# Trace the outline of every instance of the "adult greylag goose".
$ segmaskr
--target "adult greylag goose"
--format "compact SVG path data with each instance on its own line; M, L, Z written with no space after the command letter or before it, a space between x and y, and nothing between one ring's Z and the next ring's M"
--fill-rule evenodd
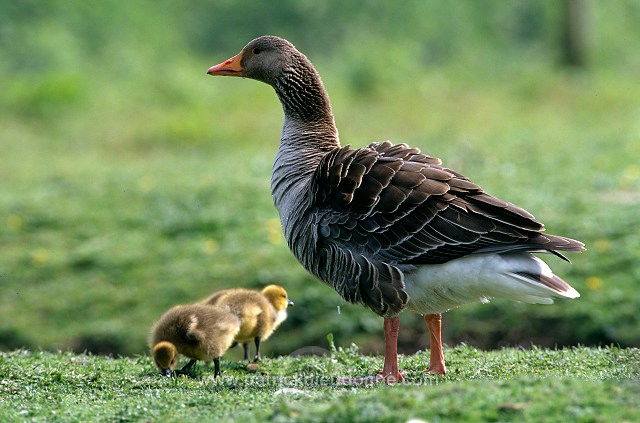
M272 284L267 286L260 291L240 288L228 289L216 292L202 301L202 303L222 308L227 309L240 320L240 329L234 339L234 343L242 343L244 350L244 359L249 361L249 342L253 341L256 347L255 362L260 361L260 350L261 342L267 340L277 328L287 317L287 307L294 304L288 297L286 290L282 286Z
M152 329L150 339L150 345L155 365L160 373L167 376L174 372L178 363L180 353L191 359L178 373L185 374L189 372L197 360L214 361L214 377L220 376L220 357L228 350L240 328L240 321L237 316L222 308L201 304L187 304L185 305L177 305L165 312Z
M384 318L385 354L382 374L387 382L403 381L397 361L398 314L406 308L423 316L430 334L430 372L445 374L441 335L441 313L461 305L497 297L532 303L552 304L552 297L577 298L579 293L551 271L547 264L531 253L552 253L566 260L559 251L584 251L584 244L572 239L543 233L544 226L525 210L488 194L462 174L442 166L441 161L404 144L393 145L390 141L373 143L363 148L341 147L328 96L320 78L310 61L289 42L274 36L262 36L250 42L235 56L209 69L207 74L250 78L272 85L284 110L284 124L271 179L271 190L288 246L304 268L337 291L346 301L362 304Z

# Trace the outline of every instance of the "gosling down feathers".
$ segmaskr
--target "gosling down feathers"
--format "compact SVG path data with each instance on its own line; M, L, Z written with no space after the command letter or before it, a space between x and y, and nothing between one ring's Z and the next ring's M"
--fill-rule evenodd
M382 375L387 382L402 381L397 361L398 314L405 308L423 315L430 334L430 372L444 374L446 369L442 353L441 313L459 305L499 297L532 303L552 303L552 297L577 298L579 293L551 271L547 264L531 253L552 253L564 259L560 251L583 252L585 244L572 239L543 233L545 227L524 209L489 195L463 175L442 165L440 161L404 144L393 145L390 141L373 143L363 148L341 147L328 96L320 78L310 61L289 42L275 36L262 36L250 42L239 54L209 69L207 74L251 78L268 84L274 88L284 110L284 124L271 179L271 190L289 248L308 271L333 288L347 301L362 304L384 318L385 357Z
M244 359L249 361L249 342L254 341L256 349L256 354L253 361L260 361L260 350L261 342L267 340L275 330L287 317L286 308L294 303L289 299L285 289L277 285L269 285L261 291L237 288L220 291L203 300L203 303L221 308L227 309L240 320L240 330L235 336L234 342L243 344L244 351Z
M220 357L228 350L240 328L240 322L238 317L221 308L200 304L190 304L186 305L177 305L168 310L153 327L150 342L154 363L161 374L169 376L177 367L179 353L191 359L179 372L184 374L189 372L198 359L207 362L214 361L214 377L220 376Z

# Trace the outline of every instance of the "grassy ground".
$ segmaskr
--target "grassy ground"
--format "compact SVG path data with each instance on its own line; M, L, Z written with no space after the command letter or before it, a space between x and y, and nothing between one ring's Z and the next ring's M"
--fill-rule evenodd
M401 385L338 385L335 376L357 377L374 374L381 366L381 357L363 355L353 346L335 349L327 356L282 357L263 360L257 373L247 372L245 364L222 360L223 377L213 379L212 369L200 364L192 378L180 377L165 378L157 374L149 357L121 358L65 353L33 352L22 350L0 354L0 368L3 378L0 382L0 420L5 421L192 421L363 422L397 422L415 418L430 422L451 421L567 421L586 422L637 421L640 404L640 350L615 348L523 349L507 349L485 352L463 345L445 350L449 371L445 376L426 375L421 372L428 364L428 352L402 357L400 363L407 381Z

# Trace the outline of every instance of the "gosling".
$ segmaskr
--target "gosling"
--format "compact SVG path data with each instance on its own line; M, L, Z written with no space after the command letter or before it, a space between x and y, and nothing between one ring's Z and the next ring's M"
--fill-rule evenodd
M233 346L242 343L244 350L244 359L249 361L249 342L253 339L256 349L255 362L260 361L260 348L261 342L269 338L275 330L287 317L286 307L295 304L289 299L285 289L277 285L269 285L261 291L238 288L220 291L203 300L202 303L229 309L231 313L240 319L240 330L235 336Z
M161 374L168 376L173 372L180 374L188 374L198 359L207 362L214 361L214 377L220 376L220 357L229 349L240 329L240 321L238 317L224 309L218 307L201 304L189 304L187 305L177 305L168 310L152 328L150 344L155 365ZM178 364L179 353L191 359L182 369L175 371Z

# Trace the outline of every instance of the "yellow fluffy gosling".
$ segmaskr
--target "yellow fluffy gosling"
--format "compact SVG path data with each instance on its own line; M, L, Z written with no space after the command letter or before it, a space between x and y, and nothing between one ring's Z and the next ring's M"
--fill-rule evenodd
M220 291L203 300L205 304L228 308L232 314L240 318L240 330L235 336L234 343L242 343L244 350L244 359L249 361L249 342L253 340L256 347L256 354L253 361L260 361L260 348L261 342L269 338L274 331L287 317L286 307L294 304L289 299L285 289L277 285L269 285L261 291L237 288Z
M189 372L197 360L208 362L213 360L215 368L215 377L220 376L220 358L233 342L234 338L240 329L240 321L237 316L223 309L202 304L190 304L186 305L177 305L168 310L153 327L150 342L154 362L161 374L169 376L175 369L178 363L178 355L182 354L191 359L178 373L184 374Z

